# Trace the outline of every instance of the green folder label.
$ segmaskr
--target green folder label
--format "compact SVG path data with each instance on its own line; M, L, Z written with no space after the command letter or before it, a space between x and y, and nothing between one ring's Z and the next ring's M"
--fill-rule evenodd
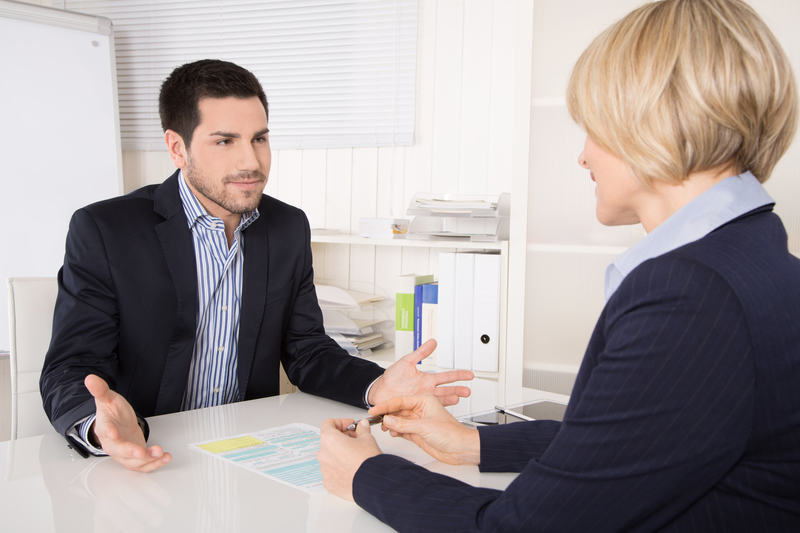
M396 293L396 331L408 331L413 332L414 294Z

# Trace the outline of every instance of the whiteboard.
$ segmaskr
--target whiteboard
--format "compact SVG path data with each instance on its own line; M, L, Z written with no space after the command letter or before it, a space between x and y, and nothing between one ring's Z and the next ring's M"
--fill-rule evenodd
M0 0L0 138L0 211L3 215L3 228L0 232L0 295L0 351L9 349L6 277L56 276L63 262L65 240L71 214L84 205L122 193L122 172L113 39L110 21L104 18L77 14L49 8Z

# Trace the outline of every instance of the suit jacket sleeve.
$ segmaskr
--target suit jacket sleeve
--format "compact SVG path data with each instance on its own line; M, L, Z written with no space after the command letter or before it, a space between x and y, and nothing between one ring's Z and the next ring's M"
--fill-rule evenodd
M383 369L375 363L351 356L329 337L325 334L322 316L314 286L309 223L304 213L298 212L302 219L304 254L301 266L296 273L299 277L298 289L292 307L282 349L282 360L289 379L303 391L359 407L365 407L365 393L369 385L383 373Z
M95 412L94 401L82 382L86 375L93 373L105 379L113 391L115 384L119 318L114 288L106 255L98 228L90 213L80 209L73 215L68 232L64 265L58 275L59 290L56 303L51 344L45 359L40 385L45 411L58 432L63 435L78 421Z
M751 341L743 310L729 285L713 271L685 258L660 258L643 263L629 275L607 305L593 335L563 423L548 446L538 427L537 421L481 430L481 446L490 435L493 446L480 459L494 469L505 461L495 455L511 449L510 470L526 455L520 451L528 440L530 461L505 492L469 486L389 455L371 458L362 465L354 479L354 498L358 504L397 530L432 531L586 531L657 530L685 511L718 483L744 453L753 417L754 376ZM505 446L497 446L499 431L511 442Z

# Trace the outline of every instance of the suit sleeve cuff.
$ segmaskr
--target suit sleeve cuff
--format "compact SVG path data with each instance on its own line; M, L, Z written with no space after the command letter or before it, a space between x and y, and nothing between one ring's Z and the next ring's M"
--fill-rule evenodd
M97 415L91 415L75 423L73 427L68 430L66 435L84 447L85 451L94 456L105 456L109 455L100 448L93 446L89 437L89 433ZM144 418L137 414L137 421L143 433L146 442L149 436L149 426Z
M97 456L106 456L107 454L103 450L92 445L88 436L88 434L96 417L95 415L91 415L76 423L73 427L68 430L67 435L79 444L83 446L85 450L92 455Z
M379 377L372 381L367 388L364 395L364 403L367 409L369 409L374 406L370 404L368 400L369 398L369 394L372 387L377 381L382 376L379 376Z

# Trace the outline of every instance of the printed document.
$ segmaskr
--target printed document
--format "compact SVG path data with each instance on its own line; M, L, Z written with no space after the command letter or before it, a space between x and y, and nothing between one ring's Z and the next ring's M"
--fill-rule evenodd
M302 423L295 423L257 432L192 444L189 447L232 463L272 479L310 494L325 493L319 463L316 458L320 445L320 432L318 428ZM387 449L384 453L393 453L420 465L434 461L429 455L391 451Z

